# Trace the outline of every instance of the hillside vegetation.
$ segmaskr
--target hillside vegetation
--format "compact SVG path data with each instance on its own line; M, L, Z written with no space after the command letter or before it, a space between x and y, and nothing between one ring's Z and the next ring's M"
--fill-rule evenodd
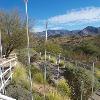
M9 57L9 54L13 53L13 52L17 54L18 59L18 63L16 67L14 68L13 73L13 78L11 82L7 87L6 90L6 94L11 97L15 98L17 100L31 100L31 96L33 96L34 100L80 100L82 94L83 100L88 100L92 93L92 87L94 91L100 88L100 37L99 35L91 36L73 36L67 37L69 36L64 37L60 36L50 37L46 43L45 42L44 38L39 37L35 35L31 32L29 32L30 42L30 50L29 48L30 56L30 60L31 64L29 66L28 61L27 51L26 46L27 48L26 29L25 20L18 15L20 14L13 12L15 13L10 13L3 11L5 12L0 12L0 26L2 33L2 40L3 50L6 58ZM31 72L32 82L32 91L30 91L30 90L30 89L29 68ZM47 52L46 51L47 55L46 62L45 60L45 49ZM93 73L93 64L94 62L95 67ZM45 78L45 71L46 73L46 81Z

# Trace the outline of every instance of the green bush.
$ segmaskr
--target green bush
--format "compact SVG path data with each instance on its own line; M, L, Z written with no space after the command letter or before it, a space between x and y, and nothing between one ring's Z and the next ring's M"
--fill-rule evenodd
M10 97L15 98L17 100L31 100L31 98L30 91L23 86L24 84L21 85L21 84L13 82L12 82L7 86L6 91L6 95Z
M43 84L44 80L43 74L41 73L36 73L36 75L35 73L33 77L35 78L33 78L36 82L41 83Z
M34 93L34 100L44 100L44 99L43 95L39 95L38 93Z
M32 79L34 76L34 74L41 73L41 70L40 70L33 65L31 65L31 69Z
M27 72L25 68L22 64L18 64L14 70L13 74L14 72L13 76L13 80L15 83L16 84L22 84L24 87L29 88L29 84Z
M19 53L17 54L18 60L19 61L25 65L28 65L28 58L27 49L25 48L21 49L20 49L15 52ZM31 62L33 62L39 59L39 57L37 53L37 52L32 49L30 49L30 54L31 58L30 56L31 60L30 58Z
M62 96L58 93L54 92L51 92L46 95L46 100L62 100Z
M56 44L51 41L49 41L45 46L45 43L42 43L36 46L35 50L38 52L40 52L44 53L45 48L48 52L50 52L56 54L58 54L62 52L62 49L60 45L58 44Z
M54 57L50 58L50 62L53 63L57 62L56 61L56 59L57 58Z
M53 59L50 59L51 64L52 63L55 63Z
M99 81L100 79L100 70L99 69L95 71L95 74Z
M16 99L17 100L30 100L31 99L30 92L30 84L28 78L27 70L25 68L22 64L17 63L17 65L14 70L13 73L12 82L8 85L6 90L6 94L11 97Z
M61 61L59 64L60 67L63 67L64 65L64 61Z
M84 85L84 90L83 97L85 100L89 99L88 98L91 94L91 89L92 85L91 87L92 81L92 75L91 71L88 70L80 67L77 67L77 68L73 66L69 66L69 64L66 68L66 70L64 74L64 75L66 79L67 81L68 79L68 83L71 87L71 95L72 99L76 99L74 100L79 99L80 100L81 90L81 81L83 81ZM99 88L100 84L97 79L98 78L95 78L95 82L94 87L95 90Z
M71 90L68 84L65 79L60 79L58 82L58 87L57 85L58 89L63 96L65 96L65 95L69 97L71 94Z

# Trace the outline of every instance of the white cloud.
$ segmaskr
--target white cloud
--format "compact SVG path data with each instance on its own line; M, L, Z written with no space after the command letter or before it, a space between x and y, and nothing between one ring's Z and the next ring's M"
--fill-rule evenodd
M57 15L49 18L47 19L49 24L48 25L48 29L66 29L70 30L71 28L71 30L74 29L78 29L83 28L89 25L93 25L98 26L100 23L100 7L85 7L87 8L76 9L69 11L67 11L67 13L61 15ZM37 25L34 27L34 31L36 32L40 32L45 30L45 25L46 19L42 20L37 21Z
M84 8L77 10L73 10L66 13L67 14L59 15L55 16L48 19L49 23L53 24L57 24L55 25L60 24L65 24L72 23L70 24L77 23L81 23L79 22L84 23L90 23L100 21L100 7L86 7L88 8Z
M34 27L32 31L35 32L40 32L44 31L44 28L41 26L36 26L38 27Z

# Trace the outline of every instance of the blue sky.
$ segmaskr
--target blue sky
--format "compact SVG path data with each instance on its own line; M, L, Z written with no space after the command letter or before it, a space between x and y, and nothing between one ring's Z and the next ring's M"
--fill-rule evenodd
M87 26L100 26L100 0L29 0L28 6L29 14L30 19L34 19L35 21L33 28L33 30L37 31L41 31L45 29L45 21L48 20L48 29L68 29L70 30L81 29ZM13 9L18 9L20 13L24 14L25 13L24 4L24 0L0 0L0 9L10 10Z

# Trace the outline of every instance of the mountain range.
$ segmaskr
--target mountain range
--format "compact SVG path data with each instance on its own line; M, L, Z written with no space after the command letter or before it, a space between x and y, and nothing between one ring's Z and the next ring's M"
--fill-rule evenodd
M100 35L100 27L87 26L87 27L81 30L71 30L73 31L65 30L48 30L48 37L53 37L66 36L71 36L75 35L80 36L95 35ZM45 35L45 31L41 32L37 32L36 34L39 36L44 37Z

